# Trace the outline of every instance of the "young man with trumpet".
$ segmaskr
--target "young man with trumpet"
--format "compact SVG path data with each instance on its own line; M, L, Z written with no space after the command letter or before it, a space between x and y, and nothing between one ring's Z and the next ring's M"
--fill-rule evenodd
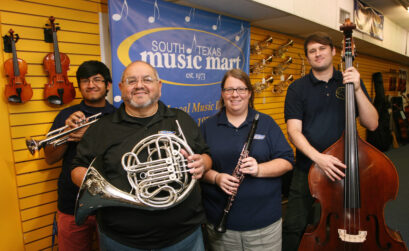
M81 187L76 217L82 214L81 210L93 209L98 206L96 211L99 232L100 246L102 250L149 250L153 249L162 251L181 250L189 250L204 251L201 226L205 221L205 215L201 200L201 193L197 182L211 166L211 159L208 154L209 150L194 120L184 111L168 107L160 101L162 83L155 68L143 61L137 61L130 64L123 73L119 87L121 91L123 103L117 111L99 120L87 132L78 146L77 154L73 162L72 178L74 183ZM189 192L185 193L184 189L177 189L176 183L183 184L185 179L189 181ZM179 134L179 146L170 140L165 139L175 137ZM153 143L140 144L156 137ZM167 202L168 198L171 203L163 207L163 202ZM82 195L89 195L88 199L82 200ZM188 155L182 149L190 149ZM91 183L91 191L86 188ZM173 193L174 197L166 196ZM119 200L119 195L124 195ZM162 145L162 139L166 144Z
M58 245L60 251L67 251L92 250L92 242L93 236L96 231L96 225L95 216L89 217L84 225L76 226L74 218L74 211L78 188L71 180L71 167L72 161L75 155L77 146L82 137L89 126L85 126L80 129L76 130L69 134L66 142L59 145L48 144L44 149L46 162L52 164L62 159L62 170L58 182L58 216L57 220L58 232ZM78 86L83 98L80 104L63 109L56 117L50 130L51 131L62 127L66 127L65 131L76 128L80 125L87 123L90 116L101 113L101 115L112 113L115 109L105 98L111 86L112 81L109 69L102 62L96 61L86 61L79 66L76 75Z

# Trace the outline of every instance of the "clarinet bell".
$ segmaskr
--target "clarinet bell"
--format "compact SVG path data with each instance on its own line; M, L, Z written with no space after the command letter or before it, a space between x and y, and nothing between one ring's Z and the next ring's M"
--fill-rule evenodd
M214 230L219 233L225 233L226 231L226 225L227 215L228 214L224 213L220 222L218 226L214 226Z

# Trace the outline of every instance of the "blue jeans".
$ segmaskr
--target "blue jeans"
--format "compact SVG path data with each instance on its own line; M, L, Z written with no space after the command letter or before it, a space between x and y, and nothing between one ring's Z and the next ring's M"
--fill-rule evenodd
M201 227L199 226L195 231L184 239L175 244L168 247L155 249L140 249L129 247L114 240L110 238L102 232L99 230L100 248L101 251L119 251L117 250L126 251L205 251L204 247Z

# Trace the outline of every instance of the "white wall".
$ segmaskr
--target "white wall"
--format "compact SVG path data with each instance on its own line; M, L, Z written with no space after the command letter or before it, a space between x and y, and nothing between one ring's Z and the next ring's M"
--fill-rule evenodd
M339 9L341 8L349 12L353 17L353 8L354 0L273 0L275 1L267 0L252 0L255 2L277 9L284 11L288 13L320 24L339 31ZM409 33L400 26L392 22L392 21L385 17L384 20L384 28L383 41L371 37L358 31L353 33L354 36L387 49L409 57Z

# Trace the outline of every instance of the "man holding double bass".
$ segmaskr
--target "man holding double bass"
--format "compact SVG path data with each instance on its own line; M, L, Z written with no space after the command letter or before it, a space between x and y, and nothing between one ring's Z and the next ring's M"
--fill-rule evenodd
M333 58L336 52L331 39L326 33L318 32L307 37L304 44L304 51L311 68L310 73L291 84L288 89L285 104L285 118L290 141L296 146L296 163L291 184L288 203L283 225L283 251L297 250L301 239L311 216L317 216L312 209L314 200L309 190L308 179L308 172L312 163L316 164L331 181L340 180L345 176L342 170L346 168L342 161L334 156L321 153L339 139L345 129L345 103L344 99L345 83L353 83L359 120L361 125L372 131L378 127L378 113L370 101L365 87L360 79L360 73L353 67L349 67L343 72L335 70L333 66Z
M44 150L47 164L52 164L62 159L62 169L58 181L58 216L57 220L58 232L58 245L60 251L67 251L92 250L92 242L93 236L96 232L96 225L95 216L89 217L84 225L76 226L74 218L74 211L78 188L71 180L71 164L76 152L77 146L88 127L88 125L69 134L68 142L59 146L47 145ZM63 109L56 117L50 130L51 131L67 125L67 130L77 127L79 123L85 122L86 118L99 113L106 114L112 113L115 109L105 98L111 86L112 81L110 71L104 63L97 61L86 61L81 64L78 69L76 75L79 89L82 95L83 99L80 104Z

